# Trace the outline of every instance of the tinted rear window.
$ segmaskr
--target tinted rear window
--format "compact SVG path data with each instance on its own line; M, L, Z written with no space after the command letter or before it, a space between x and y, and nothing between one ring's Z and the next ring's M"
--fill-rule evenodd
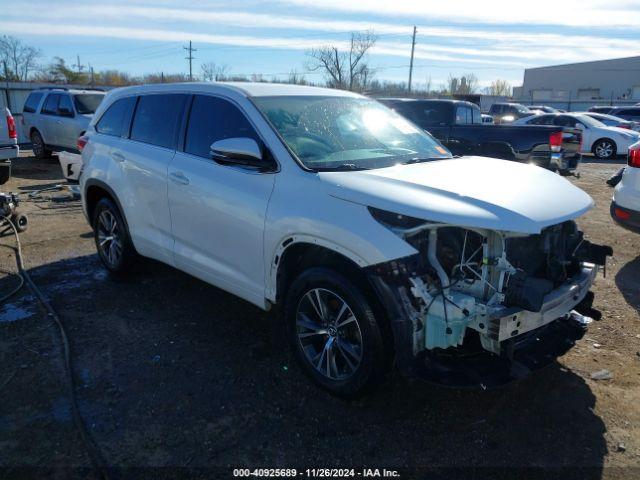
M78 114L94 114L101 102L105 95L97 94L76 94L73 95L75 107Z
M627 108L629 109L617 110L614 113L614 115L621 115L636 116L640 116L640 109L634 108Z
M140 97L134 116L130 138L142 142L173 149L176 145L176 136L181 119L186 96L182 94L153 94Z
M450 106L446 104L414 102L408 102L404 104L395 105L397 111L419 126L425 129L429 127L447 125L450 121Z
M44 94L43 92L33 92L29 94L26 100L23 108L23 112L35 113L38 105Z
M209 157L210 147L213 142L224 139L238 137L248 137L260 141L252 126L241 111L234 105L228 101L219 98L200 95L196 95L192 105L186 137L185 152L204 157Z
M111 105L101 117L95 128L100 133L108 135L121 136L126 136L130 121L131 116L135 103L136 97L126 97L118 100Z

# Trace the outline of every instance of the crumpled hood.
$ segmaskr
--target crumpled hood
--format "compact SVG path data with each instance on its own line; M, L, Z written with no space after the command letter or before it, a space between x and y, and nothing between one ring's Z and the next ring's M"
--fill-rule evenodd
M329 195L352 202L422 219L454 225L531 234L538 233L545 227L578 217L594 206L590 196L561 176L539 167L508 161L482 157L465 157L406 165L399 165L382 169L346 172L322 172L318 175L327 186Z

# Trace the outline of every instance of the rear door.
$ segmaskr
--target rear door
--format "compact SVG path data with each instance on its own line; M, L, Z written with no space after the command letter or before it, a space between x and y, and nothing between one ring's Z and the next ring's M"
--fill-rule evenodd
M177 152L169 168L169 195L176 266L206 281L257 304L264 302L264 286L265 270L263 250L264 225L267 206L273 188L275 175L241 167L216 163L210 155L210 145L217 140L238 137L249 137L264 145L253 125L236 104L224 98L206 95L194 95L187 124L183 151ZM268 150L263 147L264 154L268 156Z
M59 95L58 112L59 118L57 122L57 133L58 137L57 144L60 146L75 150L79 133L76 126L77 120L75 110L73 105L72 98L69 94L64 93Z
M111 157L123 170L124 185L121 193L125 198L125 203L129 206L127 222L135 245L140 254L154 258L169 264L173 264L173 242L167 192L167 169L175 153L178 132L183 118L184 109L188 95L184 94L158 94L154 93L140 96L135 109L128 141L124 142L122 148L114 147L110 153Z
M46 98L41 109L39 121L37 127L43 137L45 144L52 145L58 145L59 139L59 126L58 105L60 98L60 94L51 92Z

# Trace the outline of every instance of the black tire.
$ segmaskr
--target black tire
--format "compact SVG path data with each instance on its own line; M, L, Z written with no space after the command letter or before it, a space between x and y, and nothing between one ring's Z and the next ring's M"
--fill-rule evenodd
M47 147L41 135L37 130L32 130L30 137L31 143L34 156L38 159L42 159L51 158L52 150Z
M93 212L92 225L94 232L94 238L99 257L107 270L113 274L120 275L127 273L137 257L137 255L122 215L113 201L108 198L102 198L97 204ZM115 226L111 222L115 222Z
M22 213L18 213L14 215L13 215L11 220L14 225L15 226L17 231L21 233L27 230L28 226L28 219L26 215Z
M334 394L346 398L352 398L360 395L379 383L388 367L388 357L383 338L381 324L382 319L376 318L374 311L364 292L353 282L333 270L321 267L314 267L305 271L294 280L287 292L284 304L284 313L288 337L296 358L305 372L319 385ZM325 302L327 324L322 321L317 309L318 302L310 303L308 294L314 299L316 291ZM341 301L348 306L346 313L336 318L338 310L343 311ZM311 357L316 357L324 351L327 355L312 363ZM306 327L309 319L314 323L314 329ZM316 330L315 326L323 326L322 330ZM324 330L326 333L313 333ZM307 335L303 339L298 335ZM327 348L331 338L331 346ZM344 326L337 326L340 322Z
M612 140L607 138L603 138L598 140L593 144L592 148L592 152L598 159L607 160L615 158L617 154L617 147L616 143Z

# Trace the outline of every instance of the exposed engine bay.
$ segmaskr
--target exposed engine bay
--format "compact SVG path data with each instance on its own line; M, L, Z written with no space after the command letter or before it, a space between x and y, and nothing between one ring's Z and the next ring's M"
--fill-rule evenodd
M482 350L503 356L507 347L511 348L514 340L570 314L577 305L589 298L589 290L599 268L605 266L607 256L612 254L611 248L590 243L572 220L551 226L534 235L454 227L371 209L372 216L413 245L419 254L376 267L375 274L397 288L406 312L411 312L412 330L411 346L413 357L424 351L446 353L475 344Z

